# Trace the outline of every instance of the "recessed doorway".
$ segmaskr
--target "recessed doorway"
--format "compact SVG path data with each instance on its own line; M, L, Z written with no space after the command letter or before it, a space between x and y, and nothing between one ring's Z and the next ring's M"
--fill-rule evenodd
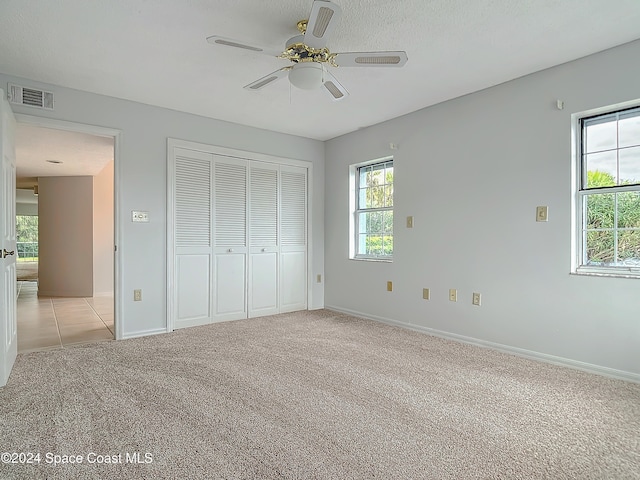
M51 128L29 122L21 123L19 118L16 133L16 211L18 215L29 209L33 217L33 205L29 207L20 203L26 196L35 203L38 232L36 242L24 242L24 259L17 258L17 266L24 262L17 286L18 296L17 308L18 352L36 351L98 341L115 339L114 277L115 214L114 210L115 136L100 135L64 128Z

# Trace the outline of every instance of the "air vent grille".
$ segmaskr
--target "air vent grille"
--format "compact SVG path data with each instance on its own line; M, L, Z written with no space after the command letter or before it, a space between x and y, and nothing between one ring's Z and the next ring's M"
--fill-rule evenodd
M19 105L24 105L43 109L54 110L54 94L51 92L10 84L9 85L9 101L14 104Z

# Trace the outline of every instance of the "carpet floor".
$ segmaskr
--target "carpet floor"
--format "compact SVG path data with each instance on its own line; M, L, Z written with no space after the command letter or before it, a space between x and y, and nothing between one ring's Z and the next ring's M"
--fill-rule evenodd
M0 479L472 479L637 479L640 475L640 385L538 362L321 309L184 329L171 334L19 355L7 385L0 390L0 452L24 452L32 456L2 456Z

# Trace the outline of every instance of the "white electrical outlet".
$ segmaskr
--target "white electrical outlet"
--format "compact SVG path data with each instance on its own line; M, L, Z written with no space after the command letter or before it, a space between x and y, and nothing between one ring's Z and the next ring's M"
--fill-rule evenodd
M407 216L406 221L406 227L409 228L413 228L413 216Z
M538 206L536 209L536 221L539 222L547 222L548 220L548 207L546 206Z
M142 301L142 290L140 289L135 289L134 292L134 301Z
M449 300L453 302L457 302L457 290L455 289L449 289Z
M429 300L430 298L430 289L428 288L423 288L423 299L425 300Z
M481 294L479 293L474 292L472 298L472 304L477 306L481 306Z

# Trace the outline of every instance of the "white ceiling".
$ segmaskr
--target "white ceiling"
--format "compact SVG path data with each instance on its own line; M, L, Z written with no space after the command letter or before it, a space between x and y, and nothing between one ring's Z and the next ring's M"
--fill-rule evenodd
M113 138L55 129L50 129L32 125L19 123L16 130L16 174L18 186L22 187L37 183L33 180L23 180L47 176L94 176L101 172L108 163L114 159L114 142Z
M308 16L312 0L151 0L2 0L0 20L0 72L57 85L113 96L247 125L323 140L336 136L639 38L640 34L640 0L333 0L343 8L343 17L328 45L332 52L389 50L406 50L410 61L401 69L342 68L331 71L352 95L340 102L333 102L324 91L298 91L284 79L255 93L241 87L289 63L285 60L263 56L247 51L208 44L205 39L214 34L281 49L286 40L296 34L295 22Z

